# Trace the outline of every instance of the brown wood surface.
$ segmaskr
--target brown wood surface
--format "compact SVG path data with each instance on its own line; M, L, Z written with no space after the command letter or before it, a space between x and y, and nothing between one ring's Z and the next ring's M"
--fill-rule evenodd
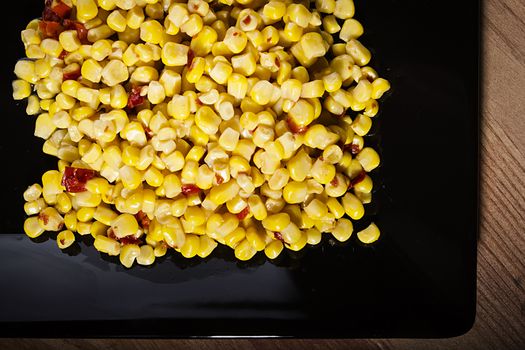
M467 334L455 338L439 340L399 339L389 340L324 340L320 341L300 340L116 340L6 339L0 340L0 349L154 349L246 349L251 350L274 349L428 349L481 349L514 350L525 349L525 0L487 0L484 5L482 21L483 25L482 36L483 51L482 89L481 166L481 214L480 237L478 249L478 297L477 318L473 328Z

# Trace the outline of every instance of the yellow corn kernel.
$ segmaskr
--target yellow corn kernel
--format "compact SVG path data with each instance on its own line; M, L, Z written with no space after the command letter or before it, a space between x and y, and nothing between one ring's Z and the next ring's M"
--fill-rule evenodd
M191 50L195 53L196 56L205 56L211 52L214 43L217 41L218 37L217 33L212 27L208 26L204 26L198 34L192 38L190 45Z
M268 181L268 184L271 190L281 190L288 183L289 179L289 171L285 168L278 168L272 175Z
M246 261L251 259L256 253L257 251L250 242L246 239L245 239L239 243L235 248L234 252L236 258L242 261Z
M249 226L246 230L246 239L256 251L261 251L265 249L266 244L265 239L266 239L266 235L265 231L261 230L259 230L254 226Z
M306 233L307 243L311 245L316 245L320 243L322 238L322 235L320 231L316 228L311 228L306 231Z
M352 39L356 39L363 35L364 30L363 27L360 22L352 18L348 18L350 19L346 19L343 25L339 34L340 39L346 42L347 42Z
M87 222L91 221L96 210L96 208L91 207L89 208L80 208L77 212L77 220L80 222Z
M33 61L27 60L19 60L15 65L14 72L17 77L26 81L29 83L35 84L38 80L38 77L35 71L35 64Z
M382 78L378 78L373 81L372 86L372 90L371 97L376 100L382 97L384 93L390 90L390 83L386 80Z
M186 237L185 243L180 247L180 251L182 255L186 258L191 258L195 256L199 252L200 248L200 237L192 234L187 234Z
M274 92L274 86L268 81L264 80L260 80L251 89L249 94L251 98L255 102L260 105L264 105L268 104L271 100Z
M19 79L20 80L14 80L12 83L13 94L12 95L14 100L21 100L30 96L31 94L31 87L29 83L27 81Z
M290 21L290 22L286 23L283 30L280 34L286 41L291 42L298 42L301 38L303 34L303 28L294 22Z
M97 61L102 61L112 54L113 51L112 44L109 40L99 40L92 44L90 55L91 53L91 57Z
M181 152L181 151L178 150L173 152L169 155L162 158L162 159L166 166L171 172L175 172L180 170L184 168L185 162L184 156Z
M64 223L63 217L60 214L55 208L51 207L46 207L39 213L38 218L38 222L41 227L46 231L59 231L63 227Z
M369 172L376 168L380 163L380 159L378 154L373 148L369 147L364 147L356 156L356 158L366 172Z
M300 234L298 238L295 242L288 245L287 248L293 251L298 251L304 248L308 242L308 239L307 232L303 231L300 231Z
M376 224L372 222L368 227L358 232L357 235L358 238L362 243L369 244L376 242L380 235L380 231Z
M24 200L28 202L30 201L34 201L40 198L40 197L42 193L42 187L38 184L34 184L30 186L24 191L23 196Z
M222 120L209 106L204 106L199 109L195 115L195 124L203 131L210 135L217 133L220 124Z
M358 116L356 117L351 125L351 127L357 135L361 136L365 136L369 131L370 130L372 125L372 121L370 117L367 116L362 114L358 114Z
M288 114L294 123L299 127L303 127L307 126L314 120L315 116L314 111L314 107L308 102L306 100L300 99L290 110Z
M352 0L336 0L335 2L335 6L333 12L333 13L337 18L344 19L352 18L353 17L355 12L355 8L354 1Z
M363 217L364 213L364 208L362 203L354 194L350 193L346 193L342 199L342 204L348 216L354 220L358 220Z
M324 218L327 214L328 213L328 209L325 203L324 203L318 199L313 199L304 209L308 216L309 216L315 220L319 220Z
M139 6L133 6L126 14L126 22L127 26L133 29L139 29L145 18L144 11L143 13L143 8Z
M321 184L327 184L332 181L336 174L336 170L334 165L328 163L319 159L318 159L312 166L310 175L318 182Z
M146 171L144 174L144 179L148 185L149 185L153 187L157 187L161 186L164 180L164 176L163 175L159 170L154 167L150 166Z
M102 67L98 62L91 58L87 60L82 64L81 74L82 72L82 78L86 79L94 83L98 83L102 77Z
M336 198L331 197L327 199L326 204L331 213L333 214L336 219L338 219L344 216L345 212L344 208L339 202Z
M138 245L134 244L128 244L121 247L120 252L119 259L121 263L121 264L125 266L126 268L130 268L133 264L136 259L140 254L140 248Z
M265 247L264 251L266 256L270 259L274 259L278 257L283 250L284 246L282 242L278 240L274 240Z
M203 235L204 236L200 236L199 249L198 253L197 254L199 257L204 258L210 255L213 250L217 247L218 243L210 237Z
M240 135L241 134L237 131L231 128L227 128L221 135L218 140L219 144L224 150L229 151L233 151L236 147L238 143Z
M349 219L343 218L339 218L341 219L337 220L335 228L334 228L331 233L338 241L343 242L347 241L351 236L353 232L353 227L352 223Z
M31 115L35 115L39 113L40 111L40 103L39 98L35 95L30 95L27 100L26 114Z
M286 202L291 204L304 202L308 194L308 189L307 184L303 181L292 181L287 183L283 190L283 197Z
M219 84L224 85L226 85L227 82L229 77L232 73L233 69L230 64L226 63L227 62L218 61L213 67L210 71L209 74L212 79Z
M261 199L258 195L253 195L248 198L248 205L250 209L251 212L255 218L256 219L260 221L264 220L267 216L267 211L265 206Z
M67 229L72 231L76 231L77 225L77 220L76 213L75 211L71 211L64 215L64 223Z
M357 40L355 39L350 39L346 45L346 51L353 59L359 66L365 66L369 63L371 59L371 55L370 51Z
M324 87L327 92L334 92L340 89L342 85L342 80L340 75L336 72L333 72L323 77L323 81Z
M63 50L63 49L59 41L54 39L48 38L42 40L40 47L44 53L52 57L59 57Z
M113 239L102 235L96 235L94 243L94 247L99 251L107 254L113 256L119 255L121 248L120 243Z
M31 238L36 238L42 234L45 230L39 223L39 220L37 216L27 218L24 222L24 233Z
M236 196L240 188L236 181L232 179L232 180L214 187L209 191L210 200L216 204L220 205L225 203L230 200Z
M133 215L125 213L120 215L111 221L111 225L114 235L118 238L122 238L127 236L136 234L139 228L136 218Z
M123 11L115 10L109 14L107 18L107 23L109 27L113 30L117 32L123 32L126 28L127 24L127 20L125 16Z
M116 59L111 59L106 65L103 69L102 74L102 81L107 85L111 87L121 83L128 80L129 76L128 69L124 63L120 60Z
M72 207L72 205L71 201L69 197L66 193L61 193L57 195L57 199L56 208L61 214L64 214L70 211Z
M265 229L276 232L279 232L285 229L290 223L290 216L286 213L277 213L279 214L274 214L269 216L262 220L262 224Z
M231 63L233 68L235 72L247 77L255 73L257 65L256 59L254 55L250 52L246 52L246 53L234 56L231 59Z
M301 98L313 98L322 97L325 91L324 84L322 80L314 80L309 82L302 85L301 94Z
M58 233L56 240L57 244L60 249L65 249L72 245L75 241L75 237L74 233L70 230L65 230Z
M101 157L102 153L101 147L97 144L96 143L92 143L90 147L86 151L82 157L82 161L89 164L93 164L94 163Z
M110 226L113 221L117 218L118 214L109 208L105 206L100 206L100 205L95 208L90 208L94 210L92 214L92 218L103 224L107 226ZM86 209L87 208L83 208L79 210L79 213L82 209ZM78 212L77 215L78 217Z
M287 165L288 171L289 169L290 176L293 180L301 182L305 180L306 176L310 175L310 171L312 167L312 160L308 154L302 149L298 153L288 161Z
M95 1L93 0L77 0L76 3L77 15L77 19L82 22L86 22L96 17L98 13L98 7Z
M140 37L144 42L154 44L158 44L161 42L164 30L162 25L158 21L154 20L146 20L140 24Z
M234 249L245 239L246 233L245 229L241 227L237 227L229 233L224 236L224 240L225 244ZM220 231L221 233L220 229L222 225L218 228L219 233Z
M142 182L142 176L141 172L136 169L136 168L126 165L119 169L119 175L122 182L125 188L132 190L133 190L139 187Z
M237 54L243 51L247 44L248 39L245 33L241 30L235 27L230 27L226 32L224 39L223 38L224 43L232 53Z
M155 260L155 256L154 249L151 245L144 245L140 247L140 251L138 256L136 256L136 260L138 264L145 266L151 265L153 264Z
M183 66L187 64L188 53L189 47L185 45L169 42L163 46L161 54L162 62L167 66Z

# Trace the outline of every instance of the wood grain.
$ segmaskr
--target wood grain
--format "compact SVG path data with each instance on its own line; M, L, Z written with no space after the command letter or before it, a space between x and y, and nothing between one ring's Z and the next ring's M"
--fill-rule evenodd
M510 350L525 349L525 0L487 0L484 4L482 19L482 83L481 164L481 219L478 252L478 298L477 319L471 331L460 337L438 340L396 339L364 340L326 340L322 341L296 340L118 340L7 339L0 340L0 349L120 349L141 349L146 350L174 348L187 349L242 349L251 350L308 348L313 349L400 349L423 350L431 349Z

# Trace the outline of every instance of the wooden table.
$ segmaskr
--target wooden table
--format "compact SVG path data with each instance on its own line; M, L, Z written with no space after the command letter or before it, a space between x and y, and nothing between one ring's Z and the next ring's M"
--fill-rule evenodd
M287 349L291 348L324 349L465 349L474 350L481 349L514 350L525 349L525 20L525 2L521 0L486 0L484 6L482 20L483 63L482 69L481 178L481 219L478 252L478 298L477 319L471 331L461 337L439 340L398 339L392 340L326 340L320 341L298 340L131 340L31 340L9 339L0 340L0 349L119 349L159 349L174 348L197 349Z

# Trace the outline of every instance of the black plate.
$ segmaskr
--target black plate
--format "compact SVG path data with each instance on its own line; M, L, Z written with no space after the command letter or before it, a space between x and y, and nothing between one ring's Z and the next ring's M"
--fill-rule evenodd
M152 268L136 267L129 270L103 258L87 242L65 252L59 251L53 239L37 244L22 234L23 213L21 195L26 186L39 180L41 173L57 163L40 152L41 141L32 136L34 118L24 115L25 104L10 100L12 72L16 59L24 54L19 36L27 21L40 13L43 1L18 0L17 9L4 14L2 24L3 43L10 48L3 52L2 79L3 138L0 144L1 162L4 166L1 208L3 216L0 239L0 335L6 336L73 337L178 337L223 336L350 337L445 337L458 335L470 329L475 316L475 285L478 191L478 39L479 5L477 1L427 1L377 0L357 1L357 18L363 22L366 32L362 40L374 53L373 67L392 82L393 90L375 124L381 131L371 141L379 141L383 163L375 175L377 190L374 196L375 206L367 208L384 233L378 243L369 247L360 246L354 236L346 246L325 241L322 246L272 263L261 257L245 264L236 262L229 251L220 250L207 260L186 260L173 256L163 259Z

